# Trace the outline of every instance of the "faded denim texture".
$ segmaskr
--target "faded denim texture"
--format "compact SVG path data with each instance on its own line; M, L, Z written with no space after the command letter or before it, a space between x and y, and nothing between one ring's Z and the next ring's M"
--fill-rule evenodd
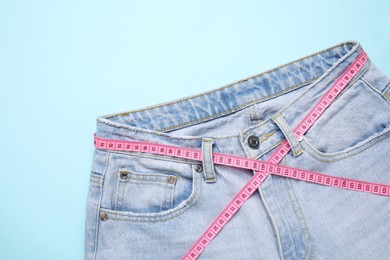
M203 163L158 155L99 150L94 151L90 176L85 233L85 259L180 259L203 233L223 209L253 175L253 171L212 164L211 152L231 154L265 161L285 138L294 138L289 133L360 53L362 47L357 41L348 41L261 73L208 92L135 111L127 111L97 117L96 136L105 138L153 142L202 150L205 157ZM199 259L388 259L390 255L390 198L376 195L331 187L270 175L201 254ZM390 184L390 80L369 58L364 66L304 136L302 140L292 140L296 145L279 164L315 171L337 176L379 183ZM257 136L261 145L254 149L248 145L248 136Z

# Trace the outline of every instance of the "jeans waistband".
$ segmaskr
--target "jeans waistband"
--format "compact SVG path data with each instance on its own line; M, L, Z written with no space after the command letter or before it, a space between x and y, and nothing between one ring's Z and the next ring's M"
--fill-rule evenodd
M212 137L218 153L238 152L231 147L236 145L241 146L246 143L249 136L258 136L265 140L260 149L243 149L243 153L237 156L246 155L256 159L278 145L286 136L280 129L280 122L291 128L295 128L307 113L345 70L359 55L363 49L357 41L347 41L269 70L237 81L213 90L184 98L136 110L104 115L97 117L97 126L96 135L105 138L154 142L197 149L201 149L203 138ZM254 125L243 130L237 135L214 136L192 135L183 135L175 133L175 130L202 123L231 114L259 103L276 98L282 98L285 94L300 89L298 97L285 101L285 106L276 113L258 124ZM364 66L354 77L351 82L360 77L368 67L371 62L369 58ZM275 124L276 115L281 116L279 123Z

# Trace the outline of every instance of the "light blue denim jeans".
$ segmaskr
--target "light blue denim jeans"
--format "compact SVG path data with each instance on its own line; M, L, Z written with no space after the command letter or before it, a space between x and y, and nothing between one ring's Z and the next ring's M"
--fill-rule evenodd
M265 161L285 138L292 138L291 131L359 54L363 48L357 41L348 41L261 73L204 93L142 109L106 115L97 117L96 136L105 138L142 141L199 149L205 154L202 162L144 153L111 151L94 149L87 202L85 232L85 259L180 259L198 239L224 208L253 175L254 171L212 164L212 152L230 154ZM268 177L201 254L199 259L390 259L390 197L320 185L273 175ZM390 79L368 59L364 66L304 136L302 140L288 140L297 143L280 164L337 176L390 185ZM258 140L259 146L248 145L249 136Z

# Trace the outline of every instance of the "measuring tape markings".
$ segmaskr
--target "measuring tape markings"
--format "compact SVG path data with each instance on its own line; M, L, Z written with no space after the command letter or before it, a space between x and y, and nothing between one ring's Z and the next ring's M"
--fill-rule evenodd
M213 152L213 160L214 164L222 165L251 170L262 173L263 175L267 173L291 178L319 184L371 193L380 195L389 196L390 185L387 185L364 181L334 176L303 169L261 161L254 159L219 153ZM160 155L170 156L198 161L202 161L202 153L200 150L175 146L146 142L109 139L98 137L95 132L94 137L94 146L98 149L132 152L150 153Z
M304 118L298 125L293 132L298 141L302 141L303 136L314 123L322 114L326 109L351 80L363 66L367 60L367 55L363 50L354 61L345 71L325 93L322 97ZM273 154L271 162L276 164L280 162L287 153L289 152L291 148L287 141L285 139Z
M326 93L322 97L293 131L295 137L300 141L302 140L304 134L314 123L321 115L343 89L364 64L368 58L363 50L354 61L336 81ZM283 171L280 167L276 167L276 172L271 172L274 174L292 178L301 179L320 184L336 186L337 187L362 190L364 184L358 183L355 187L355 182L340 178L332 179L332 177L320 174L316 175L312 173L306 174L306 172L299 172L296 170L291 171L287 169ZM209 243L207 235L215 231L218 233L221 229L214 229L219 222L225 225L230 218L225 221L223 216L228 211L229 207L234 207L233 203L237 200L240 207L243 203L239 200L243 195L247 195L245 188L245 186L228 205L201 237L188 251L182 259L196 259ZM291 149L291 148L287 140L284 140L270 157L267 161L277 165ZM383 192L387 195L388 190L384 187ZM374 186L374 190L378 193L378 186ZM256 188L257 189L265 178L262 178L261 181ZM371 190L370 186L366 184L366 189ZM216 236L215 235L208 237L212 239ZM255 172L255 175L262 173L260 172ZM249 196L254 192L252 191Z
M240 208L245 202L256 190L269 174L256 173L247 183L234 198L224 209L218 216L216 219L208 228L192 247L188 251L188 253L182 259L196 259L200 254L208 245L211 241Z
M217 153L213 153L213 163L218 164L241 168L254 170L255 174L218 216L216 219L185 255L182 259L196 259L205 248L239 209L261 184L269 174L272 174L329 186L371 193L386 196L390 196L390 186L374 183L344 178L314 172L286 166L277 165L291 149L287 140L284 140L266 163L258 160L223 154ZM109 150L141 152L158 154L202 161L201 150L191 149L145 142L127 141L108 139L97 137L95 132L94 137L94 144L96 148ZM314 123L358 71L364 64L367 59L365 52L363 51L358 57L327 92L293 131L296 138L300 141L304 134Z
M251 170L254 170L256 173L239 192L229 204L224 209L201 237L189 251L183 259L196 259L205 248L224 226L261 184L269 174L277 175L319 184L380 195L386 196L390 196L390 185L386 185L363 181L333 176L325 174L273 163L260 161L255 159L241 157L219 153L213 153L213 162L216 164ZM120 151L150 153L154 154L171 156L193 160L202 161L202 152L199 150L146 142L126 141L101 138L95 135L94 142L95 148L102 149Z

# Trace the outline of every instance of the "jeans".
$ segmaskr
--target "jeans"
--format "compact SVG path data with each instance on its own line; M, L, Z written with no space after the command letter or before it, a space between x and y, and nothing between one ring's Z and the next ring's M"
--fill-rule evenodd
M207 92L133 111L97 116L96 135L104 138L145 141L202 150L203 162L151 154L95 149L93 154L86 211L85 234L85 259L180 259L202 234L231 200L253 175L254 171L213 164L212 152L229 154L266 161L280 143L286 139L296 144L280 164L342 177L390 185L390 79L369 59L342 92L300 140L293 140L292 130L360 53L362 45L355 41L347 41L266 71ZM390 198L371 194L320 185L274 175L270 175L200 255L199 259L388 259L390 255Z

